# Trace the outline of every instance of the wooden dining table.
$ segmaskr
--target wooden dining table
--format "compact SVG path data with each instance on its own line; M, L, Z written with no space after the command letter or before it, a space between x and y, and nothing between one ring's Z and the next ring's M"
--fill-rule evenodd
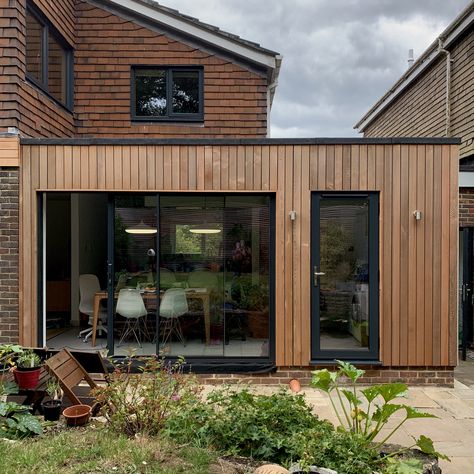
M184 290L186 295L187 299L194 299L202 301L205 326L205 336L206 344L210 345L210 292L205 288L189 288ZM107 291L101 291L94 294L93 318L92 347L95 347L96 343L96 335L101 301L107 300L108 296ZM145 301L150 300L157 300L157 291L145 290L140 292L142 297ZM159 297L162 298L165 292L161 290ZM118 293L114 293L114 298L118 299Z

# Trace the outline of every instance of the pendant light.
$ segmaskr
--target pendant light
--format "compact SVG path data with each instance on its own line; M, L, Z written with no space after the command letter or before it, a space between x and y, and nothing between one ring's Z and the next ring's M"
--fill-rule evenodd
M145 224L142 219L137 225L124 229L126 230L124 231L130 234L141 235L150 235L155 234L157 233L157 229Z
M221 228L216 224L209 224L205 218L202 224L193 225L188 231L194 234L217 234L221 232ZM206 197L204 197L204 206L203 210L206 211Z

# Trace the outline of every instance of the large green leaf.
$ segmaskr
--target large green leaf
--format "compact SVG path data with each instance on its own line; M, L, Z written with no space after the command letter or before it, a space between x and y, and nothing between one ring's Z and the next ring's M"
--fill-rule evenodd
M357 380L365 374L365 371L361 369L358 369L350 363L339 360L335 360L338 364L339 368L339 370L353 382L355 383Z
M372 415L373 420L377 422L385 422L396 412L406 407L404 405L390 404L388 403L377 407L376 411Z
M387 403L396 398L401 397L405 397L407 393L408 388L406 384L397 382L392 383L384 384L376 386L379 393L383 398L386 403Z
M15 419L17 420L18 424L18 429L27 435L34 434L41 434L43 430L42 431L42 426L38 418L34 416L29 413L25 413L23 414L19 414L15 415Z
M434 447L433 441L429 438L423 435L421 435L418 439L414 438L416 444L420 449L420 450L426 454L431 455L444 460L450 461L449 457L436 451Z
M15 382L11 381L0 381L0 395L10 395L17 394L18 392L18 386Z
M326 369L320 369L322 370L312 371L312 379L311 383L312 387L317 388L326 392L330 392L334 388L334 384L336 380L337 376L335 372L331 372Z
M374 385L363 390L361 392L370 404L379 394L380 394L378 385Z
M349 402L356 406L360 405L363 402L357 398L352 391L346 389L342 389L341 391Z
M438 418L437 416L429 413L423 412L418 411L417 409L409 406L404 405L405 411L406 409L406 414L408 419L421 418Z

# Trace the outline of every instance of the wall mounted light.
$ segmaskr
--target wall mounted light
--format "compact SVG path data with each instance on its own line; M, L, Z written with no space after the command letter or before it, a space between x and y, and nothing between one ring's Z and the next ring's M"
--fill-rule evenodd
M422 214L421 210L415 210L413 213L414 218L418 221L422 219Z

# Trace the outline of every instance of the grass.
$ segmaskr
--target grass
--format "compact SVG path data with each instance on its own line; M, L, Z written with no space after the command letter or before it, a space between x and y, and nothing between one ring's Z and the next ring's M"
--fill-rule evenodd
M37 474L55 473L57 472L75 474L112 473L126 474L133 473L152 473L175 474L181 473L206 474L216 471L216 459L210 452L188 446L174 446L167 442L157 438L139 438L131 439L111 433L104 429L95 429L89 426L86 430L71 429L57 433L47 434L41 437L14 442L0 441L0 472L12 474L21 474L33 472Z

